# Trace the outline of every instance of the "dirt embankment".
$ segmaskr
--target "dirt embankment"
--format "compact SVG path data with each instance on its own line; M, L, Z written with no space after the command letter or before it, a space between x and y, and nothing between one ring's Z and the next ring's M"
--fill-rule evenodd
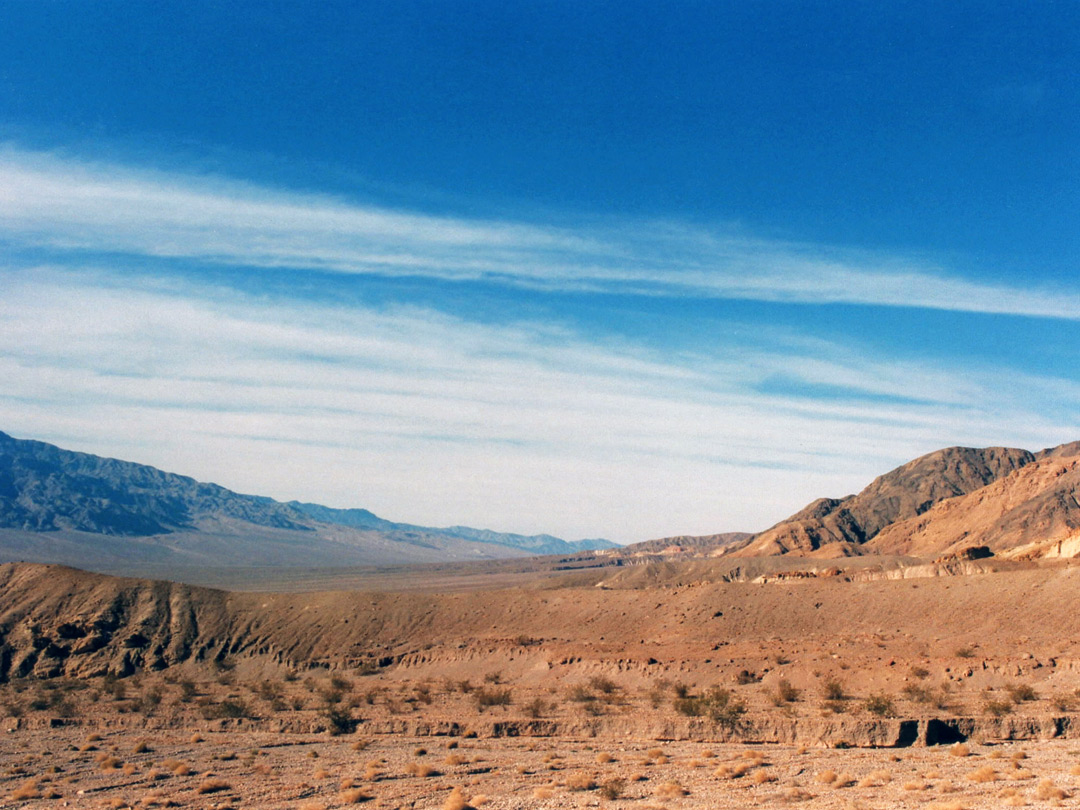
M648 659L690 669L724 669L718 648L770 648L773 656L785 647L824 648L877 635L895 656L970 641L984 648L988 658L1013 656L1018 650L1060 659L1080 633L1080 615L1070 608L1080 599L1080 566L1063 563L1051 568L1023 567L958 576L902 578L902 572L882 574L883 580L860 572L770 582L715 582L668 576L652 587L620 588L550 584L523 589L437 594L350 593L280 594L234 593L170 583L107 577L55 566L0 565L0 677L102 674L162 668L190 660L253 657L299 666L356 667L368 662L446 663L499 655L517 667L545 665L569 657L603 666L649 666ZM860 649L855 657L869 657L873 649Z

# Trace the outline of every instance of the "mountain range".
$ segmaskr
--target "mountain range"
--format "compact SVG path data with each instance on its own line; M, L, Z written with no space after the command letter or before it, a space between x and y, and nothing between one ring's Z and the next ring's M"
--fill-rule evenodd
M346 509L247 495L140 464L69 451L42 442L17 439L0 432L0 561L56 562L105 571L176 567L284 567L388 566L485 560L538 555L597 555L611 565L671 556L790 556L832 558L873 554L935 558L975 553L1017 559L1080 555L1080 441L1035 452L1019 449L950 447L922 456L878 477L859 493L838 498L823 497L757 535L729 531L703 537L670 537L622 547L604 540L565 541L546 534L527 536L459 526L433 528L386 520L363 508Z
M607 540L565 541L549 535L526 536L465 527L433 528L385 520L364 509L340 509L294 501L285 504L271 498L237 493L226 488L136 463L65 450L43 442L18 439L0 431L0 560L59 562L89 568L114 568L122 564L243 566L260 565L292 566L383 565L487 559L542 554L567 554L615 546Z

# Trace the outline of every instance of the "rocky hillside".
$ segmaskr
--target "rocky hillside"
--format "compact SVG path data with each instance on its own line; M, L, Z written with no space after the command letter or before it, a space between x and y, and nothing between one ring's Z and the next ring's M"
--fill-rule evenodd
M837 499L821 498L788 519L754 537L733 553L742 556L787 554L832 557L872 553L904 554L929 556L952 553L968 547L986 545L1000 552L1031 544L1034 555L1043 556L1050 543L1069 538L1080 520L1076 503L1076 478L1069 473L1080 454L1080 443L1073 443L1035 453L1014 448L947 448L916 459L876 479L859 494Z
M867 550L877 553L934 556L954 554L973 546L985 546L998 556L1018 558L1074 557L1080 555L1080 456L1054 455L1043 457L1015 472L967 495L943 501L920 516L891 524L866 545Z
M291 507L266 498L237 494L214 484L200 483L191 478L165 472L149 466L65 450L43 442L18 440L0 431L0 528L36 531L71 530L117 536L147 536L194 528L198 519L210 515L233 518L258 526L302 531L312 529L311 521Z

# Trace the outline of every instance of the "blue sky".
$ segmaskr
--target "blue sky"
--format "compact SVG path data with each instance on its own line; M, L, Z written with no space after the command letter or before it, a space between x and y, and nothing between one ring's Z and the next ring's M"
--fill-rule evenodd
M845 495L896 464L947 444L1046 446L1080 438L1080 292L1079 7L1075 4L494 2L292 3L0 3L0 430L164 467L245 491L366 508L391 519L627 540L767 527L818 495Z

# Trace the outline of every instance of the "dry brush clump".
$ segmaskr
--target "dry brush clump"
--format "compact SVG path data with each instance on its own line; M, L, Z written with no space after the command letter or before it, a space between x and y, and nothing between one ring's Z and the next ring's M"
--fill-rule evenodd
M869 713L882 717L895 717L896 713L894 701L891 697L883 693L878 693L867 698L862 707Z
M586 772L575 772L567 776L565 780L565 785L568 790L575 791L584 791L593 790L597 787L596 782L593 776Z
M781 678L777 683L775 690L768 694L774 706L781 707L786 706L799 700L801 691L795 687L785 678Z
M1006 686L1005 689L1013 703L1018 704L1030 701L1036 701L1039 699L1036 691L1031 685L1022 683L1014 683Z
M990 692L985 692L983 696L983 711L987 714L994 717L1001 717L1012 712L1014 705L1012 700L1008 698L1002 699L995 698Z
M689 795L690 791L676 781L667 781L658 785L653 794L658 798L666 799L677 798Z
M996 781L1000 778L996 770L991 765L985 765L968 774L966 778L970 781L981 783Z
M19 801L42 798L42 793L40 787L40 780L33 778L25 781L10 794L9 798L15 801Z
M230 790L232 789L232 785L222 779L209 777L200 782L196 789L196 793L201 795L215 793Z
M485 708L500 706L510 706L512 703L512 693L510 689L499 689L483 687L473 692L473 698L478 711L482 712Z
M614 778L604 782L599 785L598 792L602 798L613 801L621 797L625 788L626 783L624 779L618 778Z
M746 710L745 704L734 696L730 690L715 686L696 696L686 691L681 697L677 697L673 704L676 711L690 717L706 717L718 726L729 729L735 729Z
M410 762L406 767L406 773L411 776L422 778L426 778L439 776L442 774L433 766L418 762Z
M1069 797L1071 795L1063 789L1058 787L1051 779L1047 778L1041 781L1036 791L1036 797L1042 801L1061 801Z
M341 790L338 794L338 800L343 804L357 804L371 801L374 797L359 788L349 787Z

